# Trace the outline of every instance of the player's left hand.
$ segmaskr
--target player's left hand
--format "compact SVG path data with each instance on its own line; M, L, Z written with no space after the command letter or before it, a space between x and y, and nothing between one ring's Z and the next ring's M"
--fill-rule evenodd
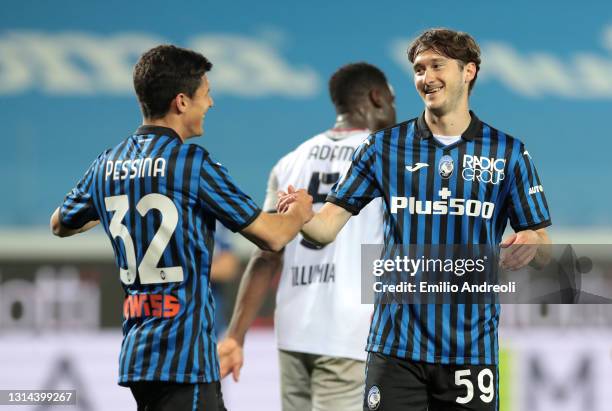
M244 359L242 346L233 338L228 337L219 342L217 347L218 355L219 355L221 379L225 378L231 372L235 382L239 382L240 371L243 365Z
M526 230L515 233L504 239L500 245L502 249L499 263L501 268L513 271L518 270L528 265L536 256L541 241L537 233L533 230Z

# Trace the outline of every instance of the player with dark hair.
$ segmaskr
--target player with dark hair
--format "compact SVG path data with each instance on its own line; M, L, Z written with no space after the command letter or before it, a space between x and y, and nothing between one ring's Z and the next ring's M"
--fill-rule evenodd
M296 235L300 228L312 215L312 198L304 191L299 192L296 205L285 214L266 214L235 184L225 167L213 160L207 151L198 145L183 143L189 138L203 134L202 122L213 103L206 74L213 65L199 53L169 45L161 45L143 54L134 68L134 85L144 117L142 125L130 137L99 155L51 218L51 228L54 234L62 237L84 232L100 222L111 241L125 294L123 309L123 340L120 358L119 384L130 387L140 410L223 410L214 324L214 303L210 289L210 270L216 219L233 231L238 231L264 249L279 250Z
M231 372L237 380L243 361L243 347L246 333L256 316L274 276L280 271L281 275L276 301L275 324L280 360L282 410L287 411L323 410L334 411L360 410L365 381L365 343L373 307L360 304L359 261L360 243L382 243L382 227L372 221L382 221L382 203L374 200L362 211L362 215L348 223L335 242L322 248L307 242L300 236L289 243L283 252L254 251L242 280L234 312L226 339L219 344L222 377ZM264 208L275 211L278 189L292 183L307 187L315 202L322 205L330 188L348 167L355 148L373 131L395 124L394 95L383 72L368 63L356 63L343 66L333 74L329 82L329 90L337 115L334 127L309 139L281 159L271 171Z
M551 222L541 183L530 155L522 142L482 122L469 108L468 102L480 65L480 50L472 37L465 33L444 29L432 29L423 33L410 46L408 53L414 72L414 84L425 105L424 113L419 117L372 134L356 151L349 170L332 189L324 206L302 230L303 236L318 244L326 244L334 239L352 215L357 215L370 202L382 196L385 207L383 254L392 255L403 246L416 245L422 248L439 245L486 245L493 249L506 247L500 261L503 268L515 270L530 264L543 265L547 262L550 242L545 229ZM420 411L429 410L498 410L498 354L497 327L500 311L499 304L408 304L383 302L381 293L377 293L367 346L368 355L364 410ZM293 197L292 188L279 202L278 209L282 212ZM508 220L516 233L501 240Z

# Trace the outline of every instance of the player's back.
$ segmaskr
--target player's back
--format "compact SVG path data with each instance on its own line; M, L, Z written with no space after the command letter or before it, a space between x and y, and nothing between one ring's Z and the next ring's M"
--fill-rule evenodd
M216 218L233 230L239 230L250 223L259 213L257 206L235 186L224 167L213 161L202 147L184 143L172 129L152 126L141 126L136 133L97 158L78 187L69 194L64 214L69 222L71 214L86 220L96 214L111 241L126 297L123 305L124 337L120 360L120 383L143 380L187 382L211 382L219 379L213 319L214 304L209 287L209 274Z
M378 198L363 209L360 215L349 220L333 243L321 248L307 243L300 234L285 247L283 269L278 291L275 324L279 349L363 360L365 356L364 346L367 336L372 307L360 304L360 269L358 257L362 243L382 243L382 225L372 221L382 221L382 205ZM275 184L280 190L291 184L300 187L307 187L315 208L321 208L330 189L349 166L355 148L368 136L369 131L360 129L333 129L309 139L279 161L273 170L271 177L277 180ZM264 208L273 208L276 188L270 187Z

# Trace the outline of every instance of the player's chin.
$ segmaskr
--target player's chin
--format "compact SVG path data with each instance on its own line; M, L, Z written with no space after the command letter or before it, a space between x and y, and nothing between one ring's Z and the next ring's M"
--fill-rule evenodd
M439 101L433 101L427 98L424 100L426 108L430 111L436 113L441 113L443 110L443 106L444 106L443 102Z

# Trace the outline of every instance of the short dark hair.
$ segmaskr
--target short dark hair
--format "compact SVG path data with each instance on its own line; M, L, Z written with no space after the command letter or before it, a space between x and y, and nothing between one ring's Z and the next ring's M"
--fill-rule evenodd
M171 102L180 92L192 97L200 85L202 76L212 68L212 63L200 53L171 45L160 45L144 53L140 58L134 68L133 76L134 86L144 117L153 119L160 118L167 114Z
M470 93L476 81L481 62L480 55L480 49L477 43L468 33L442 28L433 28L425 31L417 38L413 41L408 50L408 59L412 64L419 54L427 50L432 50L446 57L461 61L461 68L470 61L476 65L476 73L473 80L468 84Z
M384 73L376 67L370 64L363 62L358 62L345 65L338 69L332 76L329 81L329 90L332 101L339 113L353 111L361 99L365 97L372 88L381 87L388 87L387 79Z

